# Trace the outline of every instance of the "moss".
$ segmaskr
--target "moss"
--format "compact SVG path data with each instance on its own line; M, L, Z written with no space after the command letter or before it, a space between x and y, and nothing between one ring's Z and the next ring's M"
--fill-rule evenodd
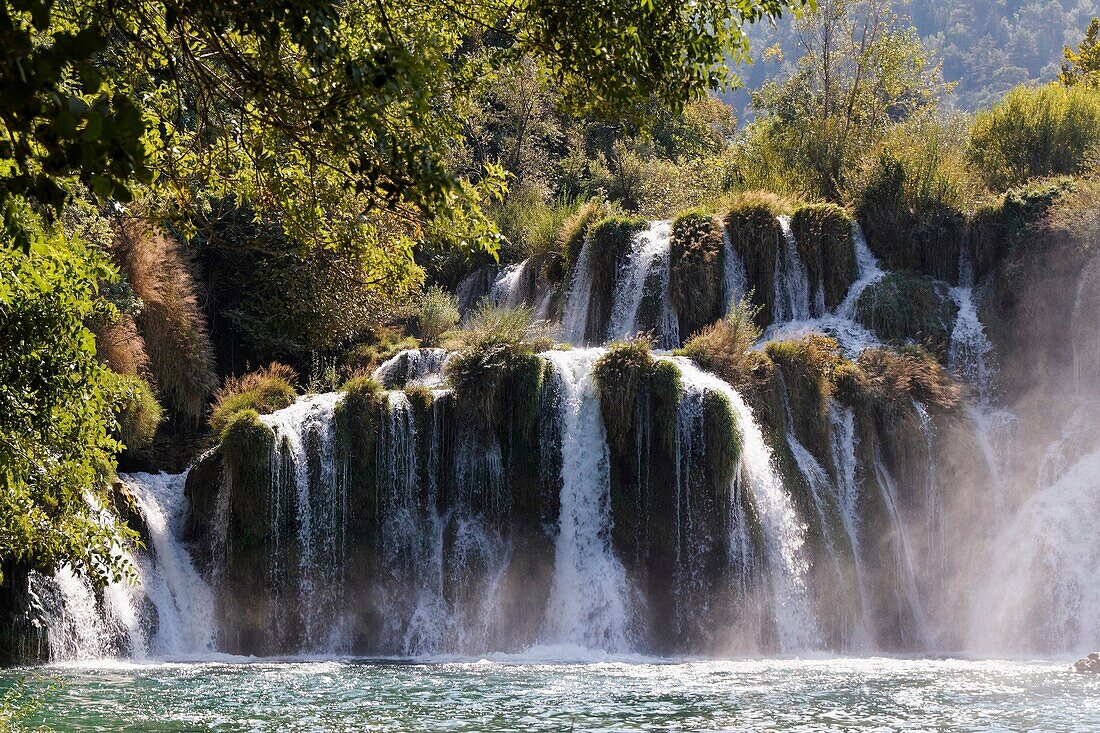
M970 240L975 277L980 279L990 272L1008 253L1012 247L1023 241L1029 224L1039 220L1058 200L1077 189L1074 180L1069 178L1039 181L1007 192L998 203L982 206L975 212L970 225Z
M188 471L184 487L184 495L187 500L188 512L185 527L185 537L201 546L207 544L202 542L214 524L218 494L222 484L224 466L223 455L220 448L214 448L201 455Z
M119 438L129 452L134 452L147 448L151 443L164 417L164 411L154 395L152 389L146 381L137 377L122 377L123 397L118 409L117 416L119 427Z
M668 455L672 455L675 445L678 414L678 410L682 395L681 373L676 364L670 361L660 360L653 363L650 375L650 391L652 402L652 416L656 435L661 449Z
M816 302L819 289L824 288L823 299L827 309L835 309L843 300L848 290L857 277L857 270L854 247L851 236L852 221L844 209L834 204L808 204L797 209L791 218L791 227L799 248L801 258L807 270L811 289L811 302Z
M742 449L741 438L733 408L726 396L717 392L707 392L703 399L706 460L711 481L711 492L715 494L727 494L739 461Z
M669 294L672 305L679 317L679 330L681 334L692 334L723 316L722 232L709 213L693 211L683 213L676 217L671 224Z
M455 393L456 401L467 417L483 428L488 429L495 425L500 413L499 397L501 386L504 380L510 349L506 344L491 344L473 346L459 352L447 362L446 371L450 383Z
M787 394L790 422L789 428L803 445L824 465L828 465L830 452L829 439L828 403L832 393L832 374L838 360L836 340L817 335L810 335L799 339L767 343L764 349L782 374L783 384Z
M943 283L915 272L901 271L889 273L865 290L856 304L857 319L884 341L896 344L913 342L923 344L942 361L946 361L947 351L954 322L958 309Z
M511 431L513 435L528 439L532 437L538 414L541 393L544 382L546 361L534 354L514 353L508 359L505 387L511 420Z
M291 405L297 397L297 392L291 383L294 378L294 372L289 367L273 363L269 367L245 375L239 378L230 378L219 392L209 419L209 425L214 434L219 434L237 412L252 410L264 415Z
M597 383L601 408L609 444L613 451L624 453L635 428L634 422L639 395L648 389L650 376L654 363L650 350L650 343L642 338L631 341L613 343L605 354L598 359L594 368L594 375Z
M593 198L578 207L564 222L558 234L559 257L548 258L543 270L549 280L553 282L560 282L573 272L584 242L594 224L608 218L612 213L612 206L607 202L598 198Z
M587 340L599 341L605 332L611 311L615 286L619 271L632 249L633 240L648 224L647 220L636 218L606 218L593 225L590 231L591 298L589 305Z
M373 528L379 516L376 489L376 449L386 394L374 380L367 377L357 377L343 384L344 397L334 408L337 465L342 467L347 495L348 526L350 533L370 537L374 537Z
M229 529L230 540L236 546L248 546L262 543L269 535L271 527L270 519L274 508L271 504L271 456L275 446L274 431L260 420L259 413L251 409L245 409L233 414L221 432L221 445L229 491L230 524Z
M966 216L943 191L925 189L921 184L919 172L910 170L910 165L886 153L880 158L867 183L858 195L856 214L872 251L880 258L887 269L918 271L952 283L957 282L959 260L967 228Z
M744 265L748 282L752 288L751 300L757 308L755 315L757 325L762 328L771 323L774 315L774 294L772 286L774 280L776 260L776 250L782 234L776 217L790 212L790 204L776 197L766 194L749 194L736 201L726 217L726 224L732 248Z
M423 425L430 412L434 397L430 388L420 385L408 386L403 390L413 409L417 420L417 424Z

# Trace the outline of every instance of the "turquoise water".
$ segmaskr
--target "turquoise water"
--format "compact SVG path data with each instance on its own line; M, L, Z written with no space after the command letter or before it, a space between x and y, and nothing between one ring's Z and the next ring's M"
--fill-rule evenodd
M665 663L640 660L579 663L543 663L505 658L472 662L268 661L137 665L111 662L96 666L55 666L33 671L7 670L0 678L4 688L25 677L24 698L40 696L37 713L26 722L61 731L853 731L1100 730L1100 678L1069 673L1066 663L887 659L750 660Z

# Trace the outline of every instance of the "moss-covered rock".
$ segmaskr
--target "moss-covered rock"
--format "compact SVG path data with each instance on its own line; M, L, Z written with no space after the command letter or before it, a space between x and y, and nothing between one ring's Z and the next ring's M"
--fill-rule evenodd
M742 447L741 437L733 407L726 396L717 392L708 392L704 397L704 429L706 462L710 480L711 495L728 497L728 492L741 455ZM712 510L721 513L721 505L715 505Z
M3 581L0 585L0 666L27 665L43 663L49 660L48 636L45 615L37 595L31 588L31 570L28 564L6 560L0 569Z
M673 221L671 227L669 277L669 297L679 320L679 332L686 336L694 333L723 316L723 259L722 232L711 214L699 211L681 213Z
M975 278L980 279L990 272L1026 234L1028 225L1038 220L1057 200L1077 189L1074 180L1069 178L1061 178L1038 182L1008 191L999 202L980 207L972 218L970 226L970 240Z
M816 302L820 294L827 309L835 309L843 300L849 288L858 275L854 247L851 236L851 220L844 208L831 204L809 204L797 208L791 219L791 227L797 243L800 255L808 274L811 291L811 303Z
M923 344L942 361L946 361L947 351L954 322L958 309L945 284L926 275L908 271L899 271L886 274L882 279L868 287L861 295L856 305L857 319L884 341L896 344L913 343Z
M774 282L777 246L783 236L776 216L790 213L791 207L789 203L770 194L757 193L744 195L731 209L726 216L726 224L732 248L744 265L753 303L758 309L755 314L757 325L763 328L772 322L774 315Z
M611 312L618 273L632 250L632 243L637 235L646 228L648 223L645 219L613 217L605 219L593 225L589 231L589 266L591 270L591 298L589 302L586 341L599 342L606 331Z
M272 505L272 454L275 448L275 436L270 427L263 423L255 410L247 409L234 413L221 433L221 450L224 460L229 496L229 537L232 544L244 546L260 544L269 538L278 508Z
M220 446L208 450L199 457L190 468L184 486L184 494L187 500L188 512L185 527L185 538L200 548L209 544L206 540L215 521L218 495L223 485L224 477L224 461Z
M351 536L374 538L379 516L378 498L376 487L376 450L380 427L386 403L386 394L374 380L366 377L360 377L343 384L344 397L334 408L336 438L335 445L337 466L342 467L347 495L348 529Z
M600 404L609 445L613 451L621 452L625 451L634 432L639 399L648 395L650 378L654 365L649 342L643 339L612 344L606 353L598 359L594 367L594 372L599 391Z
M214 435L220 435L225 427L237 413L250 410L262 414L270 413L293 404L298 395L292 383L295 376L294 371L284 365L273 363L268 367L247 374L242 377L227 379L225 386L218 392L216 401L209 418L209 425Z
M678 412L682 392L681 372L674 362L661 359L653 364L650 374L650 393L652 401L652 416L655 434L662 450L669 454L673 452L675 443Z
M828 407L832 392L832 373L838 361L836 340L817 335L810 335L798 339L782 341L772 341L765 345L765 351L781 372L789 414L789 429L822 465L829 465L830 447L830 424L828 418Z

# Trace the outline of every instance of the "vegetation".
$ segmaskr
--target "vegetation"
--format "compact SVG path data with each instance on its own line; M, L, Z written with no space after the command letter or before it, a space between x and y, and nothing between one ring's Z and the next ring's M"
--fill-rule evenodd
M786 395L787 427L823 465L827 465L830 450L828 428L828 405L833 389L833 373L838 364L837 342L830 338L818 335L809 335L798 339L767 342L765 352L780 371Z
M1067 46L1063 48L1063 61L1059 82L1068 87L1078 85L1095 88L1100 88L1100 18L1094 17L1086 29L1085 37L1075 50Z
M701 211L690 211L678 215L671 224L669 294L671 302L680 320L679 329L681 333L694 334L701 328L721 317L725 295L723 291L723 253L721 229L711 214Z
M732 248L744 265L748 281L752 283L770 283L774 281L776 261L776 248L782 236L776 216L791 213L792 207L789 202L771 193L754 191L741 194L732 200L726 219L726 226L729 233ZM773 294L770 288L762 288L752 290L751 297L756 308L752 314L759 327L766 327L773 319Z
M435 344L443 334L458 324L460 316L456 297L437 286L433 286L426 289L422 295L417 318L421 339L424 344L430 346Z
M1052 84L1037 88L1018 87L1007 94L1002 101L990 109L977 113L973 125L970 149L971 160L989 185L996 190L1017 186L1034 177L1080 173L1096 163L1100 141L1100 98L1094 89L1084 85L1063 86Z
M224 436L224 431L237 413L251 411L261 414L266 414L286 407L293 403L297 396L297 392L293 385L298 375L289 367L275 362L267 367L244 375L238 378L230 377L216 395L209 419L210 430L216 435Z
M229 494L230 527L227 535L235 545L246 546L261 543L272 529L271 518L274 514L269 504L273 499L271 461L271 455L275 447L275 436L271 428L261 421L259 413L255 409L245 408L229 415L221 434L220 450L223 455Z
M150 445L164 417L164 412L148 383L139 377L127 377L119 380L124 390L121 402L118 408L119 439L128 451L134 452L142 450Z
M752 304L751 299L747 297L732 305L726 317L706 327L692 338L677 352L693 360L704 369L715 374L736 387L741 388L748 386L753 379L753 373L757 360L750 350L761 337L761 330L756 324L760 308Z
M811 289L811 303L818 297L818 290L824 288L821 297L827 309L833 310L840 304L857 274L854 246L852 240L852 222L843 208L830 204L811 204L798 207L791 219L791 228L798 245L801 259L807 270Z
M863 325L872 330L879 339L896 345L911 344L922 344L942 362L946 363L947 351L957 309L944 284L927 276L907 271L889 273L864 291L856 305L856 316Z

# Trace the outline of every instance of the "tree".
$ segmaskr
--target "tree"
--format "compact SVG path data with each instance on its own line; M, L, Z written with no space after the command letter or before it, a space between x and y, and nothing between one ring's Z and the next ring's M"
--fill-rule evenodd
M1063 48L1064 59L1059 80L1062 84L1069 86L1077 84L1093 87L1100 87L1100 18L1094 17L1086 30L1085 38L1079 45L1076 51L1067 46Z
M859 154L879 140L890 124L902 121L935 106L939 97L951 86L942 82L939 65L934 63L912 27L902 22L885 0L820 0L815 11L797 21L797 34L801 55L782 81L768 83L753 95L753 106L765 114L759 122L768 133L764 140L784 151L790 171L806 171L803 185L809 192L839 201L850 170L854 169Z
M64 562L97 581L123 577L128 567L118 551L118 544L136 536L119 528L101 514L109 504L108 484L119 445L110 435L115 427L113 413L126 397L117 377L95 359L95 341L84 321L98 315L109 315L113 307L99 295L100 283L111 281L116 275L101 255L86 248L81 239L64 237L57 229L46 229L33 223L33 214L24 207L11 212L25 219L21 224L27 235L25 252L9 247L0 248L0 357L0 560L49 572Z

